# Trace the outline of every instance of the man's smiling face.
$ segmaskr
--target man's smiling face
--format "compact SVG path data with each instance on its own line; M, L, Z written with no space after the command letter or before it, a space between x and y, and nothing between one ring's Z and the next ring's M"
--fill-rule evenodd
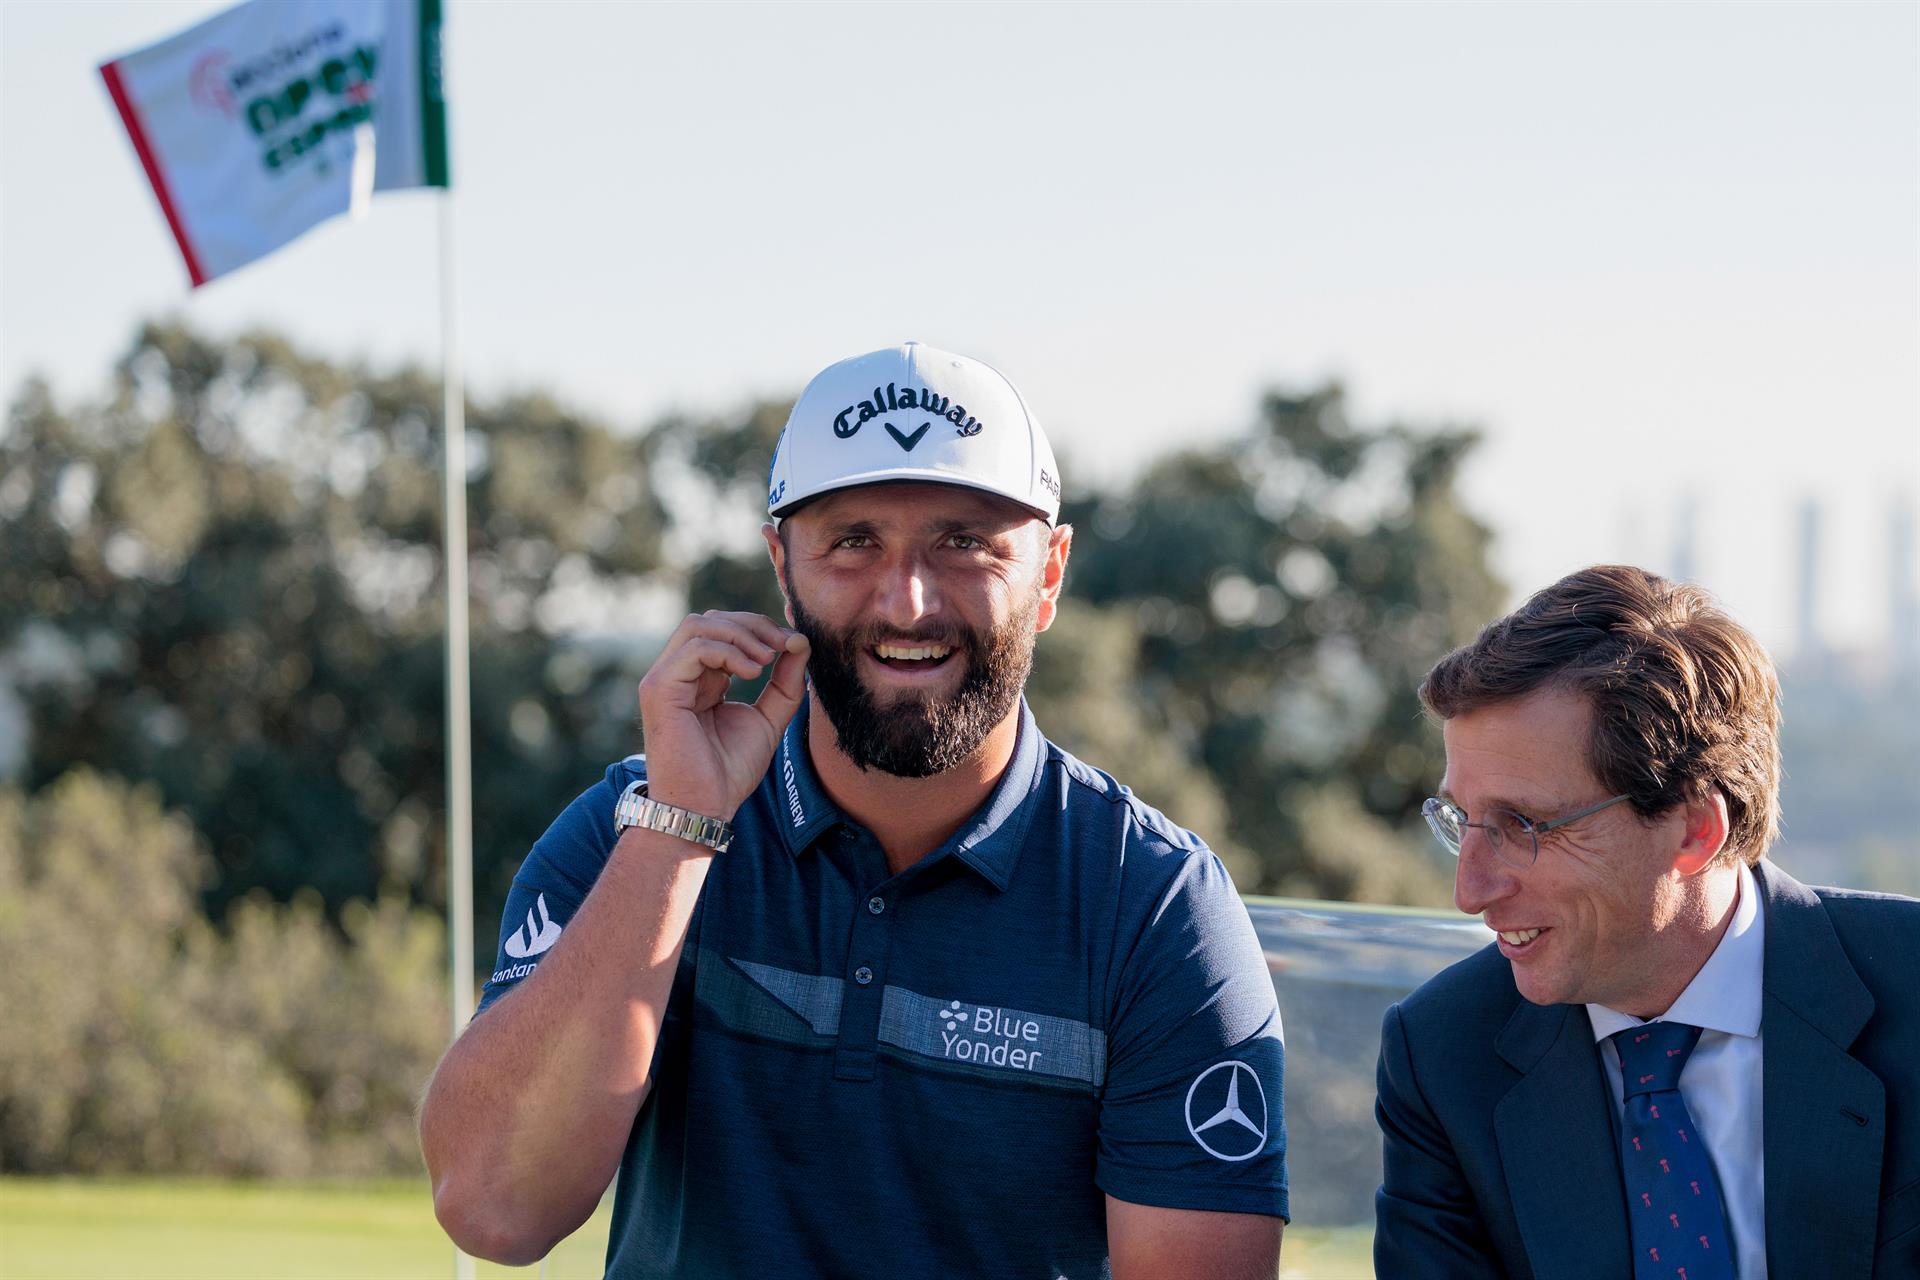
M779 537L768 530L769 548L787 595L789 619L812 643L809 677L844 751L859 766L908 777L931 776L965 760L1014 711L1030 667L1035 637L1052 622L1071 535L1068 529L1053 530L1008 500L951 485L907 483L865 486L824 495L788 518Z
M1677 910L1679 885L1673 861L1686 824L1680 815L1645 821L1621 803L1541 836L1538 858L1531 866L1516 869L1495 855L1483 830L1468 828L1457 865L1455 902L1463 912L1481 915L1498 934L1521 995L1535 1004L1596 1002L1628 1013L1671 994L1670 949L1661 935ZM1453 716L1445 722L1446 774L1440 794L1464 810L1470 822L1483 822L1488 809L1508 808L1536 822L1548 822L1605 799L1608 793L1588 765L1592 713L1585 698L1564 691L1545 690Z

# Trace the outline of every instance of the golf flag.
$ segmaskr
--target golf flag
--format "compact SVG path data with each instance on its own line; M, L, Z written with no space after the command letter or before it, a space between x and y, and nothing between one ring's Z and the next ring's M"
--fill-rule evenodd
M362 212L374 190L449 186L441 50L441 0L247 0L165 40L105 63L99 68L196 287L278 249L319 222L344 212Z

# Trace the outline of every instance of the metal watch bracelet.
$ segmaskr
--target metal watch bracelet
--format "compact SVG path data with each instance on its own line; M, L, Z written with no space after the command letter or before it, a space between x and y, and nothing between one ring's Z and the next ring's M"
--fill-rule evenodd
M660 832L723 852L729 847L734 831L730 823L654 800L648 794L646 781L638 781L629 785L616 804L614 823L617 835L630 827L639 827Z

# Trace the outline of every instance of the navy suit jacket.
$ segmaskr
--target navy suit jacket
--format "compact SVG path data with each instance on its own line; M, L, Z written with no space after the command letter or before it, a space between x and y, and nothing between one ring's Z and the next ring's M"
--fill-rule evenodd
M1378 1072L1377 1115L1384 1137L1384 1181L1376 1195L1375 1264L1382 1278L1515 1276L1516 1280L1620 1280L1633 1274L1613 1100L1583 1005L1534 1006L1519 996L1507 961L1491 946L1435 976L1385 1016ZM1920 900L1804 886L1764 860L1754 868L1766 914L1762 1024L1766 1255L1772 1280L1920 1277Z

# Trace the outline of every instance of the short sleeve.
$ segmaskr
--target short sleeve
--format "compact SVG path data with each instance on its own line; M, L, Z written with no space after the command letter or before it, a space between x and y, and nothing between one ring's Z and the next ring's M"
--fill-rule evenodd
M476 1016L536 970L588 894L615 845L613 815L618 796L629 782L645 778L641 757L632 757L611 767L602 781L576 798L537 841L516 874L504 908L494 966L484 985Z
M1283 1101L1284 1041L1275 993L1249 916L1218 857L1205 850L1188 854L1152 911L1120 972L1108 1035L1108 1071L1101 1104L1096 1181L1103 1191L1120 1200L1159 1207L1253 1213L1289 1217Z

